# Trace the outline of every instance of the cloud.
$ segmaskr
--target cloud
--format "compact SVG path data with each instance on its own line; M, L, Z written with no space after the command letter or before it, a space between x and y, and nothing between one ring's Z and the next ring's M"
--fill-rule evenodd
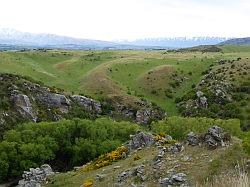
M246 36L250 33L250 28L247 24L250 19L250 1L246 0L239 0L235 1L231 0L174 0L35 0L7 0L1 1L0 22L0 27L8 27L31 32L43 32L86 38L110 40L117 39L129 39L151 37L191 36L224 36L228 37L235 36L237 37Z

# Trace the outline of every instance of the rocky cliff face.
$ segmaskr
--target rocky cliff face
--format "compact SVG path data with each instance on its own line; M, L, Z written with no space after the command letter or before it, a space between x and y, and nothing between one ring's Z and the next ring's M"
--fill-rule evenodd
M1 74L0 77L1 92L0 97L1 97L0 116L0 127L2 131L10 129L17 123L28 121L32 121L36 122L43 121L56 121L62 118L77 117L77 113L87 114L85 116L89 118L94 118L98 116L102 113L101 103L86 97L80 96L71 96L61 93L55 89L49 88L33 82L22 77L8 74Z

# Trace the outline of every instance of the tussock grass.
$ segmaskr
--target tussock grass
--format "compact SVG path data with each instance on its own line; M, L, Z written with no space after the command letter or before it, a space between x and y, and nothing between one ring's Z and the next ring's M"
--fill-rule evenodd
M214 187L249 187L250 185L250 175L246 172L238 165L237 165L235 169L231 173L223 174L225 175L220 175L216 176L213 180L204 184L198 184L195 186Z

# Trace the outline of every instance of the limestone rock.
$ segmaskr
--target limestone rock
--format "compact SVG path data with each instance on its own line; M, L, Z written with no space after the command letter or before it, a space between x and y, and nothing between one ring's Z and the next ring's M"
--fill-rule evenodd
M199 98L200 106L204 108L207 108L208 104L207 99L205 96L203 96Z
M137 150L139 148L149 146L156 142L155 141L152 134L148 133L140 132L136 133L138 134L132 135L131 139L127 145L127 146L130 151L133 150Z
M84 96L83 96L76 95L72 96L72 99L82 106L87 110L89 111L93 111L97 113L97 114L101 114L102 112L102 110L100 102L94 100L86 97Z
M217 64L222 65L226 63L226 61L222 59L217 62L219 63Z
M166 115L166 113L162 110L158 108L154 108L151 106L146 107L148 108L143 108L137 111L136 113L136 117L135 119L136 123L137 123L145 125L149 124L153 121L151 120L156 120L163 119Z
M50 176L54 175L54 172L53 172L51 167L47 164L45 164L40 167L41 168L30 168L30 171L24 171L22 177L23 179L19 181L17 187L40 187L42 182L46 181L46 179Z
M41 92L37 97L38 101L49 108L57 108L63 113L68 113L68 112L70 105L70 101L65 95L59 94L48 92Z
M18 108L19 113L23 116L28 118L34 121L38 120L37 119L36 113L35 112L30 101L29 97L27 95L18 93L18 94L13 95L12 98L13 101L15 106Z
M104 179L106 176L102 174L97 174L96 177L96 179L100 181L104 180Z
M179 143L176 143L167 150L169 151L173 154L178 153L184 150L184 146L183 145Z
M173 185L175 186L179 186L183 184L187 181L186 176L187 178L187 175L183 173L178 173L174 174L167 178L165 178L161 180L160 179L160 184L165 187L169 187Z
M125 106L121 104L118 104L117 107L118 113L120 113L123 118L129 119L133 119L135 118L136 110Z
M126 179L130 177L132 175L132 171L131 170L127 170L125 171L120 174L119 174L117 178L118 178L118 183L122 183L126 181Z
M198 98L199 98L205 94L201 91L197 91L196 94Z
M208 129L208 134L210 134L214 139L218 141L222 141L223 139L223 129L221 127L215 126L213 126Z
M209 148L217 148L218 146L222 146L224 144L223 139L224 141L224 137L225 133L224 135L223 130L222 128L217 126L213 126L208 129L208 133L205 136L205 140L204 140L206 144L207 144Z
M198 135L196 135L192 132L190 132L187 136L187 142L189 145L193 145L194 146L199 144L199 139Z
M193 134L195 133L191 132L187 135L187 143L194 146L200 144L198 143L203 143L207 145L209 148L213 148L214 149L218 147L219 146L225 146L225 142L229 142L231 139L231 138L230 134L224 132L222 128L217 126L213 126L209 128L207 133L199 135L200 136Z
M146 180L145 171L145 166L143 165L141 165L139 166L133 170L133 175L138 177L142 182Z

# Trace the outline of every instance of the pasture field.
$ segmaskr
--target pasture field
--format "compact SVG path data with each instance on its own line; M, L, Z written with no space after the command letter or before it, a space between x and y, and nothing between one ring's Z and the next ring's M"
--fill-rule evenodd
M48 50L20 51L0 52L0 72L19 74L32 77L34 79L42 82L49 86L54 86L63 89L66 93L86 95L96 99L117 97L126 100L127 103L141 99L146 99L156 104L166 110L169 115L178 115L178 111L175 103L175 99L181 97L188 92L202 79L203 73L209 69L212 65L217 65L218 59L235 59L239 57L246 59L250 56L250 47L220 46L224 52L211 53L191 52L169 52L162 50L148 50L143 51L127 50L120 50L114 51L110 50L102 51L90 51ZM248 64L250 60L246 60Z

